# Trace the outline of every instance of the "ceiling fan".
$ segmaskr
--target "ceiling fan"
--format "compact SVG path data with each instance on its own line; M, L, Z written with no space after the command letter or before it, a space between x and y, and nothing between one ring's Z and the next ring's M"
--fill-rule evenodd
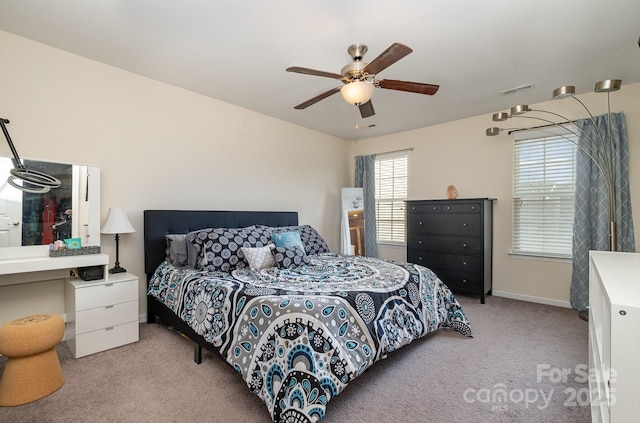
M367 118L375 114L371 99L375 88L379 88L410 92L428 95L433 95L439 90L439 85L378 78L375 76L380 72L409 54L413 51L410 47L400 43L394 43L369 63L363 62L363 57L369 48L364 44L355 43L349 46L347 50L353 61L342 68L341 74L322 71L301 67L289 67L285 71L338 79L343 82L344 86L334 88L293 107L300 110L304 109L340 91L346 101L359 107L362 118Z

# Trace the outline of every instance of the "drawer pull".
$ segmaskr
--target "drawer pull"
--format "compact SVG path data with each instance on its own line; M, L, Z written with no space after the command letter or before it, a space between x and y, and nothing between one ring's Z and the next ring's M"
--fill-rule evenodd
M466 223L467 222L463 223L463 227L467 227L469 225Z
M467 243L463 243L462 245L465 249L467 247Z
M433 210L437 210L437 207L435 206L434 205Z
M467 279L462 279L462 283L466 284L467 283Z
M475 206L471 206L471 210L475 210L477 208Z
M419 239L418 244L423 244L423 242L424 241L420 240Z
M114 307L114 305L109 305L105 306L105 309L110 309Z
M423 224L423 222L421 221L418 223L421 227Z
M424 258L420 256L418 259L420 260L418 261L422 261L423 259Z
M412 206L412 210L416 210L416 207L414 206Z
M110 287L114 285L114 283L107 283L103 285L106 287Z
M464 260L462 264L466 266L467 264L466 260L465 262Z
M105 330L105 331L109 331L114 329L114 326L108 326L110 327L106 327Z
M446 207L448 211L449 210L452 208L449 206Z

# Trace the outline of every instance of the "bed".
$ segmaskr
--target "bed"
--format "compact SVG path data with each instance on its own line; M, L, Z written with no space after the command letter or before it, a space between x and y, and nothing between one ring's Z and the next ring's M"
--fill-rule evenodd
M408 263L331 253L320 235L308 225L299 225L297 212L154 210L144 210L145 272L147 276L147 323L154 323L156 318L194 341L194 360L199 363L204 348L220 356L238 372L254 394L261 398L274 422L315 422L324 418L328 402L373 364L404 345L440 329L450 329L471 337L470 324L454 295L428 268ZM179 238L180 243L169 247L167 239Z

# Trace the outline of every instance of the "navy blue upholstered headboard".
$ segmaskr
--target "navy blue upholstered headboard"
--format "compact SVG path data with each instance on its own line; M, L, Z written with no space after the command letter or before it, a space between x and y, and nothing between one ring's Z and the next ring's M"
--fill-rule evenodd
M158 266L163 262L166 256L166 245L165 234L184 234L199 229L219 227L233 228L249 226L255 224L260 224L270 226L286 226L298 224L298 212L260 211L216 211L194 210L144 210L144 249L145 271L148 280L153 274Z

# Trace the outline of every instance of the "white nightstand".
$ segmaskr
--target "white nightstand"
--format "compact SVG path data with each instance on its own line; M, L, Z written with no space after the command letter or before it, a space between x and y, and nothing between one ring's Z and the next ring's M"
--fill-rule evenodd
M107 278L94 281L68 280L66 289L67 343L76 358L88 355L137 341L139 340L138 301L138 277L128 273L109 274Z

